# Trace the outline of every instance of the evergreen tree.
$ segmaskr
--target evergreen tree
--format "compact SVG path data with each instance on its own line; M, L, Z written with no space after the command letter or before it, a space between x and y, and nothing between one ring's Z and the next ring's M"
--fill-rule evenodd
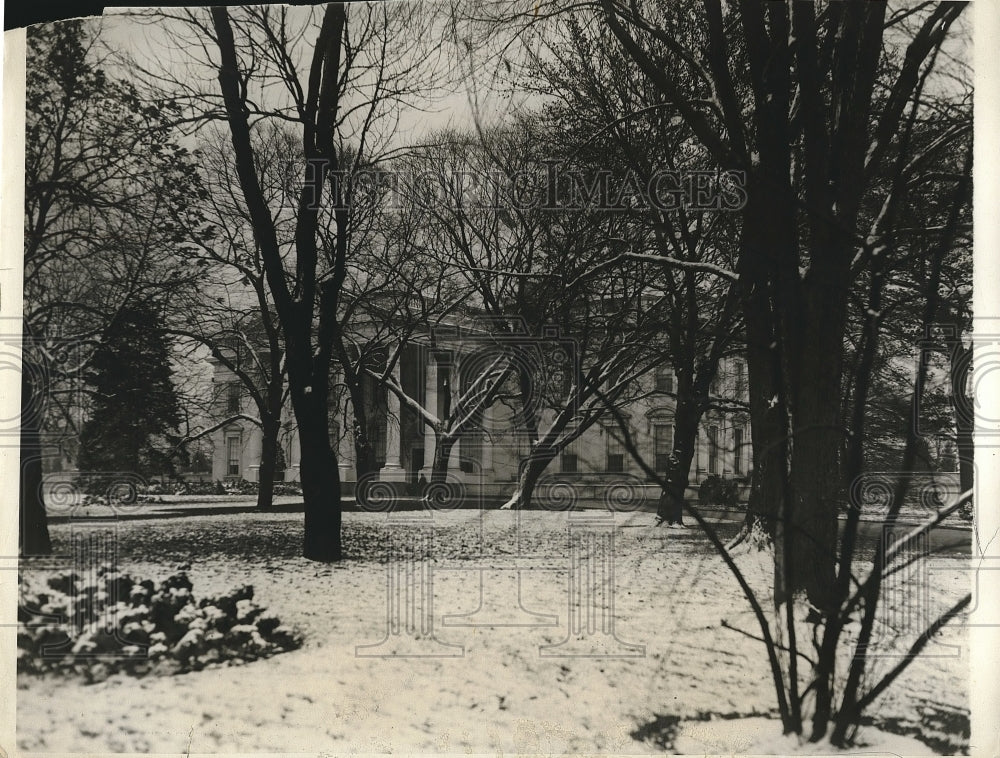
M122 309L106 331L91 363L91 370L86 378L94 393L91 417L81 430L80 470L86 472L133 472L142 475L173 473L173 462L163 443L175 438L171 433L180 423L181 413L172 380L167 339L161 326L156 307L150 303L140 303Z

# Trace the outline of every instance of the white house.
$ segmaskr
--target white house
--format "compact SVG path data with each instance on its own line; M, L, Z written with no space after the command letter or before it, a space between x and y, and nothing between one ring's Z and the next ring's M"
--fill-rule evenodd
M492 495L507 496L513 491L520 465L529 452L528 435L518 429L517 414L508 403L496 402L477 418L475 428L461 435L449 458L448 478ZM436 335L434 348L415 339L406 343L392 374L407 395L439 417L447 413L448 402L454 403L483 364L482 344L464 337L448 340ZM374 380L369 380L376 428L372 431L381 481L417 483L422 476L430 481L435 437L417 414ZM623 447L615 419L607 413L564 449L544 474L584 485L624 478L641 485L650 484L647 476ZM673 446L674 375L669 366L663 365L643 375L636 384L635 399L622 409L640 454L656 471L663 471ZM749 418L746 412L708 411L702 420L690 475L691 496L699 484L711 475L747 481L751 465ZM238 418L214 433L213 479L257 481L261 451L261 431L254 423ZM350 402L331 402L331 434L342 482L357 482ZM238 413L256 416L254 405L239 381L221 362L214 361L215 414L220 420ZM740 357L724 359L711 394L746 402L745 365ZM283 420L281 442L285 466L284 481L298 481L300 452L292 411L287 406ZM538 407L542 429L554 414L549 408Z

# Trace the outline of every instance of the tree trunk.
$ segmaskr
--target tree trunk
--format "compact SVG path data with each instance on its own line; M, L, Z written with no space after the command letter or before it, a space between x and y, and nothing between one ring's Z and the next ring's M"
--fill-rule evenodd
M838 521L842 490L840 459L842 440L840 409L842 385L843 345L845 337L850 270L844 262L850 260L851 241L838 230L824 224L818 227L827 237L815 243L810 256L812 263L802 302L804 336L799 346L793 385L792 418L791 487L794 498L790 528L794 553L791 559L791 571L796 590L804 590L810 603L826 618L836 611L836 571L838 560Z
M342 556L340 532L341 520L339 471L330 444L325 409L316 408L313 414L299 414L297 419L301 446L301 480L305 511L304 557L311 560L329 562L340 560Z
M311 343L307 336L303 339L294 339L292 330L287 331L288 382L300 440L301 458L300 476L304 503L304 533L303 556L307 559L324 562L338 561L342 557L341 534L341 491L338 466L331 446L328 409L329 385L329 366L327 362L313 359Z
M972 348L959 343L949 352L949 370L952 406L954 410L956 431L956 442L961 492L966 492L974 487L974 442L973 438L974 414L972 399L966 391L969 374L972 368Z
M335 322L332 327L334 332L333 349L343 375L343 380L347 387L353 414L353 427L351 431L354 443L355 457L356 481L361 482L374 478L378 471L375 448L369 432L371 428L368 403L364 385L363 368L359 372L356 368L355 361L358 357L356 353L349 350L345 342L342 328L339 322Z
M779 384L781 380L781 369L777 346L777 336L770 310L770 290L763 261L755 260L752 251L768 243L757 238L762 235L757 225L756 213L745 214L742 245L740 290L746 333L747 376L751 427L752 483L746 518L741 533L746 536L756 532L774 540L785 494L787 459L787 414ZM776 576L776 589L782 586L781 580ZM779 557L780 546L776 546L776 562ZM774 599L779 602L779 592Z
M803 303L804 338L799 348L794 386L791 469L790 478L793 495L789 544L794 547L790 562L791 590L804 590L813 614L829 628L830 636L825 634L814 669L815 700L810 741L817 742L825 736L833 707L836 642L840 635L841 589L837 584L838 550L838 521L844 487L840 459L843 436L840 409L845 335L850 273L844 262L850 260L851 241L842 237L842 232L819 222L816 230L828 236L810 253L811 267Z
M321 191L327 168L339 166L334 137L336 114L340 89L337 83L346 10L341 4L328 5L313 53L312 71L324 71L324 86L310 88L308 118L304 124L303 154L311 175L318 176L320 182L299 192L295 230L296 293L290 289L274 219L257 173L246 102L245 80L240 68L232 26L226 8L217 5L210 10L219 50L218 77L236 160L234 164L285 339L288 381L302 448L301 473L305 513L304 556L310 560L331 561L341 559L341 511L339 474L329 437L328 406L330 379L330 353L337 327L337 297L346 275L347 233L351 212L339 196L332 199L337 228L332 277L321 282L317 278L317 238Z
M265 419L262 428L262 447L260 465L258 473L258 488L257 509L262 510L269 510L273 505L273 492L279 441L280 423L275 419Z
M835 431L839 414L830 401L840 402L836 392L824 394L824 382L821 377L805 375L795 418L791 471L791 484L794 498L790 521L786 526L792 551L791 559L792 590L804 590L810 603L825 615L833 612L837 559L837 525L841 491L838 460L840 441Z
M354 379L348 382L351 404L354 410L354 420L353 431L355 454L355 464L357 481L362 482L374 476L378 471L376 451L370 432L371 426L366 396L362 383L361 377L356 375Z
M377 462L375 447L366 431L368 425L362 424L355 417L354 443L357 481L363 481L368 477L373 476L379 469Z
M760 477L755 469L751 474L750 488L746 515L738 533L731 542L727 545L727 549L731 550L738 545L749 540L759 549L763 549L772 545L774 540L776 520L764 505L766 501L762 498Z
M526 434L530 445L534 447L538 440L538 428L539 422L537 409L535 406L537 402L535 395L537 389L535 385L538 380L525 365L518 365L518 383L520 395L521 407L520 422Z
M659 521L668 525L683 525L683 514L685 498L697 437L700 414L697 403L679 392L674 417L674 437L672 453L665 476L666 486L661 495L657 513Z
M42 490L43 473L38 408L40 404L33 401L39 389L32 384L31 377L43 373L31 371L26 365L22 375L20 454L20 501L21 505L19 538L20 556L50 555L52 551Z
M446 481L452 449L458 438L452 435L438 434L435 431L435 449L432 463L431 478L430 484L439 483Z
M536 445L527 459L522 464L519 474L518 484L513 496L501 507L505 509L526 509L531 506L534 490L542 474L559 452L557 447L549 445Z

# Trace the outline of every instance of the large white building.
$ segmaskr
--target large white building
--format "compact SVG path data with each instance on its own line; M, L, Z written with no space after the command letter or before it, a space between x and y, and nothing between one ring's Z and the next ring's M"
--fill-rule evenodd
M449 456L448 479L491 496L507 497L514 491L520 466L530 451L528 436L518 429L517 414L508 403L496 402L477 417L474 428L462 434ZM445 416L482 367L484 351L461 339L448 344L436 339L434 349L415 340L406 344L392 374L406 394L439 417ZM367 390L372 403L373 436L381 481L417 484L422 477L429 481L436 437L415 412L371 378ZM607 413L570 444L545 470L544 480L574 482L582 493L612 481L626 480L648 490L647 498L659 493L623 445L617 420ZM674 374L665 364L646 373L636 383L635 398L621 409L640 454L654 470L663 472L673 446ZM695 497L698 485L711 474L747 482L751 464L749 418L745 412L709 410L702 419L690 474L689 494ZM261 430L253 423L238 418L214 433L213 479L257 481L261 454ZM342 482L357 482L350 404L343 397L331 401L331 434ZM214 360L215 416L221 420L238 413L257 415L251 399L237 378L220 362ZM745 366L741 358L724 358L712 395L745 401ZM280 440L285 466L283 481L299 480L300 449L291 408L286 406ZM543 432L554 412L539 404L540 428Z

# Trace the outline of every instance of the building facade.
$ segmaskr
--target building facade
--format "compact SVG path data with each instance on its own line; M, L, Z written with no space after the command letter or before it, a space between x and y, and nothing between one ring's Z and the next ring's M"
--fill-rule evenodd
M485 408L455 443L448 460L448 479L489 496L508 497L515 489L520 469L532 448L513 403L497 401ZM726 398L733 411L709 410L702 419L690 472L689 495L696 498L698 485L711 475L748 482L751 464L749 416L738 407L746 401L745 365L742 358L723 359L711 395ZM434 347L412 341L403 348L390 375L406 395L440 418L445 417L483 372L483 350L469 348L468 340L457 340L450 345L437 339ZM371 402L369 416L375 423L370 435L375 445L379 481L415 484L431 478L436 437L415 410L371 377L365 391ZM623 480L658 491L624 446L617 419L606 413L569 444L546 468L545 479L573 482L582 487ZM674 442L675 377L670 367L663 364L638 378L632 400L622 405L621 412L640 455L657 472L665 471ZM262 435L259 426L241 417L214 432L213 479L256 481L260 465ZM338 396L331 400L330 429L342 482L357 482L350 402ZM213 361L214 408L217 418L256 415L250 396L236 377L218 361ZM290 406L285 408L280 439L284 469L277 481L298 481L301 453ZM538 428L544 430L555 414L543 401L538 410Z

